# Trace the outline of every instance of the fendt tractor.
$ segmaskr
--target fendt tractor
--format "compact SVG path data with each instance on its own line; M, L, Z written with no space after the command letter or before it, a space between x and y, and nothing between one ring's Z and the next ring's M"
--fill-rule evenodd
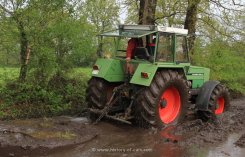
M229 98L229 94L227 88L218 81L209 81L210 69L191 65L188 53L188 30L184 29L160 26L148 25L119 25L118 29L100 34L99 36L105 41L111 41L110 45L104 45L108 51L115 51L111 53L106 52L100 59L99 57L93 66L91 79L88 82L88 87L86 91L86 99L89 110L90 119L96 123L103 118L107 118L116 120L130 124L134 124L143 127L151 127L160 128L176 124L183 120L187 113L187 110L191 109L203 120L207 121L218 116L228 109L230 105ZM128 40L131 38L141 40L142 45L135 47L130 60L126 60L126 52L128 44Z

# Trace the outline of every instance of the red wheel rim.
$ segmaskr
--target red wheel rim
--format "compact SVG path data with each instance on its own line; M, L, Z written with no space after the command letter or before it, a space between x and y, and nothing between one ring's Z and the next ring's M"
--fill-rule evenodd
M180 111L181 103L179 91L174 87L170 86L172 87L167 88L163 93L161 97L158 105L159 110L159 114L160 118L163 123L168 124L174 121L178 115ZM165 106L163 106L160 104L164 101L165 102Z
M217 101L217 109L215 110L215 114L218 115L218 114L222 114L224 110L224 104L225 102L223 97L219 97Z

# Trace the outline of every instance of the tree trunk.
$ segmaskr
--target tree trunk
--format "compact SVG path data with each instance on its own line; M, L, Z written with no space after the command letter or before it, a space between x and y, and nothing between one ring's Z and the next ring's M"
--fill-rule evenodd
M97 50L97 55L98 57L102 57L103 55L103 43L100 42L98 45Z
M186 29L188 29L189 36L188 40L189 44L189 48L192 55L194 54L194 45L196 37L195 35L196 29L197 17L197 13L198 5L200 2L200 0L188 0L188 4L186 16L184 27Z
M10 56L9 57L10 52L9 54L9 49L7 47L6 52L6 63L7 67L9 64L9 60Z
M102 57L104 52L103 51L103 45L104 45L103 41L103 37L102 36L98 36L97 40L98 44L97 47L97 51L96 52L98 57ZM105 21L102 21L102 25L101 29L98 25L97 27L97 31L99 31L99 33L103 33L105 30Z
M25 81L27 73L27 66L30 54L30 50L28 46L28 41L27 36L25 32L24 27L21 21L17 20L15 21L17 21L18 29L20 33L20 44L21 48L20 53L20 62L21 66L19 75L19 79L21 82Z
M155 15L157 0L140 0L139 17L139 24L142 25L146 24L149 25L154 25L155 21Z

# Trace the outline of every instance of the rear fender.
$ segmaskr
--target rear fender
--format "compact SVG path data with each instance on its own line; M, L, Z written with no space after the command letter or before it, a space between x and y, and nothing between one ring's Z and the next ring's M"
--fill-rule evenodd
M146 86L150 86L151 83L156 73L159 69L163 69L167 70L167 69L171 70L171 69L176 71L184 73L184 71L183 67L174 65L167 64L163 66L163 65L160 66L156 64L139 64L131 80L130 79L130 83L140 85ZM143 78L141 75L142 72L149 74L147 78Z
M196 100L196 105L198 110L205 111L209 111L208 108L210 98L212 93L214 89L220 82L218 81L208 81L204 83L199 92Z
M98 69L95 74L94 70L92 73L92 77L97 77L102 78L109 82L124 82L125 78L124 69L124 65L123 61L116 59L111 58L111 59L104 58L100 58L96 61L95 65L98 66Z
M150 86L151 83L158 68L158 66L153 64L139 64L133 76L130 81L130 83L140 85L146 86ZM141 75L142 71L143 72L148 74L148 77L146 78L142 78Z

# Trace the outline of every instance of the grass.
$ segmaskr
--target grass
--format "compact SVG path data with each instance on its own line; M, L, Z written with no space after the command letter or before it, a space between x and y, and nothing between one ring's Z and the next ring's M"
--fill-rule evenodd
M19 74L19 68L7 67L0 67L0 87L5 85L4 84L9 80L14 80L18 78ZM68 77L69 76L72 78L78 76L83 76L89 78L91 75L91 68L89 67L82 67L78 68L75 68L68 73Z
M4 67L0 68L0 87L4 85L6 81L11 80L17 79L19 74L19 68L7 67Z

